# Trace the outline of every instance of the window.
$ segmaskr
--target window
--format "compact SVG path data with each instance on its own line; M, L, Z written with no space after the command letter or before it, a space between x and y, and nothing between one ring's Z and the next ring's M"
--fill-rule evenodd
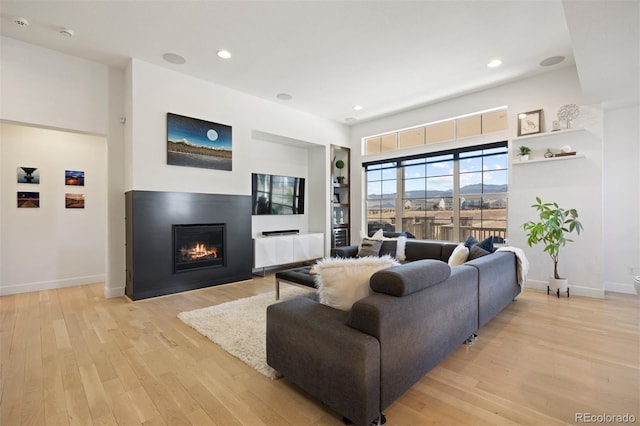
M376 230L382 228L390 231L395 230L397 191L397 171L396 162L390 163L374 164L367 169L367 195L366 206L368 214L368 228Z
M471 235L480 240L492 235L502 242L506 239L508 188L508 155L506 141L492 144L389 160L364 164L368 188L367 197L367 226L369 234L382 227L388 231L400 231L412 233L416 238L449 241L462 241Z

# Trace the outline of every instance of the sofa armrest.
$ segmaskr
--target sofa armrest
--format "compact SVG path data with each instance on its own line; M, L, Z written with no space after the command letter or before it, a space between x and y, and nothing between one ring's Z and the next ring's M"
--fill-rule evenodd
M357 245L351 245L347 246L332 248L330 253L331 257L348 258L352 258L356 257L358 252L359 246Z
M268 364L289 380L356 424L368 424L380 414L380 351L378 339L358 331L344 324L349 313L326 306L307 298L296 298L269 306L267 312L266 347Z

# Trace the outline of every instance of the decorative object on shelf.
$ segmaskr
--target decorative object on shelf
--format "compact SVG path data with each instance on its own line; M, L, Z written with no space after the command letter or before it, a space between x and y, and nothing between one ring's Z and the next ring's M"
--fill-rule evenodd
M572 121L576 119L580 112L579 106L575 104L568 104L561 107L558 111L557 116L558 120L566 122L566 129L572 128Z
M231 126L183 116L167 112L167 164L171 165L222 170L232 171L232 130Z
M571 148L569 145L565 145L561 148L561 152L556 154L555 156L558 157L568 156L572 155L576 155L576 152L571 150Z
M560 124L558 120L553 120L552 125L552 131L558 131L562 128L560 128Z
M531 206L538 212L539 218L538 222L532 221L528 221L522 225L526 233L528 245L531 247L536 244L540 243L544 245L544 252L548 253L552 260L554 265L554 270L553 277L549 279L548 294L551 288L556 291L558 298L561 292L566 292L569 297L568 279L560 277L558 270L559 252L561 247L565 246L567 242L572 242L572 239L567 238L567 235L575 231L578 236L584 228L578 218L578 214L576 209L566 209L562 208L556 203L543 203L539 197L536 197L536 203Z
M339 171L339 175L336 179L339 184L343 184L344 182L344 176L342 176L342 170L345 166L345 164L343 160L338 160L335 162L335 166Z
M340 224L344 224L345 223L344 220L344 212L342 209L340 212Z
M40 173L38 168L32 167L27 167L23 166L17 168L17 183L36 184L40 184Z
M544 152L544 157L547 158L553 158L554 156L553 152L548 148L547 149L545 153Z
M529 160L529 155L531 151L532 150L528 147L523 145L519 147L519 156L521 161L525 161Z
M340 194L336 193L334 193L334 201L333 199L334 203L335 203L339 204L340 202Z
M543 109L518 114L518 136L523 136L542 132L543 116Z

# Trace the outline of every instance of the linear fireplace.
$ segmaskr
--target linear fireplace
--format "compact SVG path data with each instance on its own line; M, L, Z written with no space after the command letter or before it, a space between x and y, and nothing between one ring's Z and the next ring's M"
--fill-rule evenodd
M173 234L174 272L181 272L195 269L220 267L225 265L225 252L224 248L225 224L188 224L178 225L172 224Z
M213 194L149 191L127 191L126 196L126 294L132 301L250 279L252 275L253 249L251 230L251 197L247 195Z

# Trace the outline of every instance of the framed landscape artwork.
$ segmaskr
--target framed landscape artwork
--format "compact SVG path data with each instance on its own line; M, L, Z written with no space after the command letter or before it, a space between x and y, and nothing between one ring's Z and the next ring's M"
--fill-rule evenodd
M83 194L67 193L65 195L65 207L68 208L75 208L84 209L85 201L85 195Z
M39 208L39 192L17 192L17 208Z
M167 112L167 164L172 165L223 170L232 171L232 126L187 117Z
M65 185L70 186L84 186L85 172L83 171L65 170Z
M518 114L518 136L523 136L540 133L542 132L543 114L543 110L537 110Z
M40 173L39 168L22 166L17 168L17 183L36 184L40 184Z

